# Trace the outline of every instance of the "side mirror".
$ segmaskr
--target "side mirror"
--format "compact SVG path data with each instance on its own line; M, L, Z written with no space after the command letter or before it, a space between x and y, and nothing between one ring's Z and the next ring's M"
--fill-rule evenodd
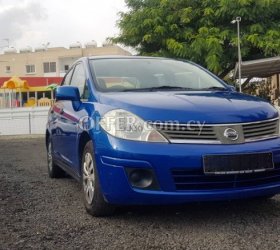
M71 86L61 86L56 89L56 100L66 100L74 102L80 102L80 96L79 89L77 87Z

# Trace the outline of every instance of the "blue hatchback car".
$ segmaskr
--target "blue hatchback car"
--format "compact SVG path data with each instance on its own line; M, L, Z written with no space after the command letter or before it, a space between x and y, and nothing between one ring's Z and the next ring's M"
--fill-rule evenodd
M280 157L279 114L277 109L267 102L259 98L239 93L211 73L194 63L164 58L140 57L90 57L80 59L70 68L56 94L56 100L49 112L46 134L46 141L48 156L48 170L50 178L57 178L66 172L82 183L84 203L87 211L94 216L102 216L112 214L117 205L143 205L180 204L189 202L227 200L260 197L270 197L280 192Z

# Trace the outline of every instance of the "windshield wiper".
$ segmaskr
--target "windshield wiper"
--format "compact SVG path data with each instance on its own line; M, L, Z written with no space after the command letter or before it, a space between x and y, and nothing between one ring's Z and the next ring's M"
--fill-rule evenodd
M173 90L177 91L176 90L184 91L197 90L192 88L188 88L177 86L171 86L165 85L167 86L163 85L165 86L151 87L147 88L131 89L127 89L123 90L124 92L135 91L140 91L138 92L144 91L142 92L149 91L155 91L159 90L160 91L169 90Z
M201 90L217 90L228 91L228 89L224 87L212 86L213 87L209 87L200 89Z
M224 87L219 87L215 86L204 88L191 88L176 86L172 86L164 85L162 86L155 87L132 89L125 89L120 91L125 92L144 92L149 91L147 92L160 91L169 91L167 90L176 91L200 91L211 90L215 90L228 91L228 89Z

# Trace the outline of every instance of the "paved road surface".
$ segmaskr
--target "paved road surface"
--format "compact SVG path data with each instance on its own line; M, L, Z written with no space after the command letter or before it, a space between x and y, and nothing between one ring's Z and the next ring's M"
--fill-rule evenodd
M47 175L46 157L43 138L29 138L6 139L0 138L0 242L0 249L113 249L232 249L280 249L280 195L266 202L262 201L232 202L209 204L197 204L175 207L126 208L114 217L106 218L94 218L87 214L82 206L81 188L73 179L69 178L54 180L49 179Z

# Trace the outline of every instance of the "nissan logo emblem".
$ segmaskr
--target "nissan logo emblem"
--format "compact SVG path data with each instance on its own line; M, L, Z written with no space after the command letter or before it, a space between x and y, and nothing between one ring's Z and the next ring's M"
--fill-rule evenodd
M232 141L236 141L239 137L239 136L237 131L231 128L226 128L228 129L225 129L224 133L224 137Z

